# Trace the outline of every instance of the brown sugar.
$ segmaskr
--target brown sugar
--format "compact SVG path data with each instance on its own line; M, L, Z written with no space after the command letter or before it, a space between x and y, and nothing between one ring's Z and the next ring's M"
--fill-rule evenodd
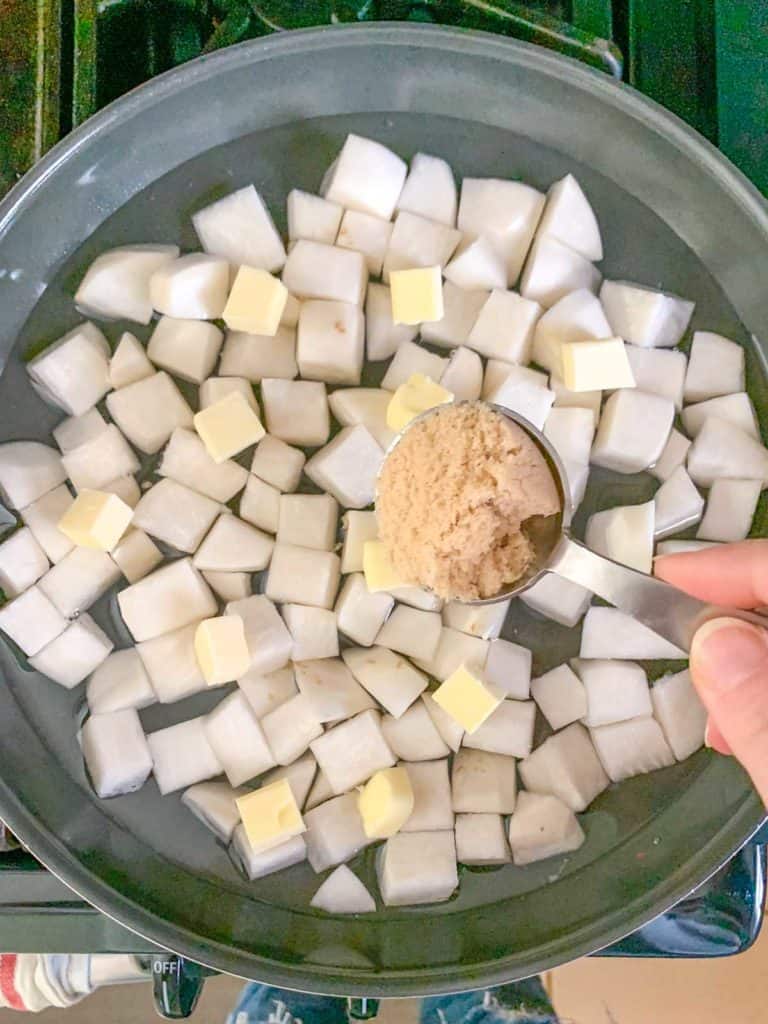
M561 512L560 496L546 461L534 441L518 426L482 404L465 403L445 406L411 426L387 458L379 482L377 509L379 534L399 575L412 584L427 587L440 597L465 601L492 597L527 574L537 555L525 524L534 517L551 517Z

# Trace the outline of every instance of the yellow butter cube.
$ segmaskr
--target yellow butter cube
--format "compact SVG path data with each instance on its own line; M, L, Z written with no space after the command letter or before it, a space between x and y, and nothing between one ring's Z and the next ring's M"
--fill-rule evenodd
M395 324L414 324L439 321L444 317L444 311L441 268L437 266L432 267L400 270L390 272L390 282L392 309L392 317Z
M241 265L235 277L222 317L229 329L257 335L274 336L280 324L288 298L288 291L281 281L265 270Z
M404 429L410 421L420 414L439 405L450 403L455 398L452 393L423 374L413 374L406 382L396 389L387 407L386 422L389 429L398 432Z
M115 494L93 490L82 490L59 522L58 529L68 537L75 545L110 552L118 543L128 527L133 515L133 509Z
M487 683L476 669L470 669L463 663L453 674L449 676L433 694L433 700L469 733L474 733L501 703L503 699L503 694Z
M363 787L358 798L358 808L360 812L366 836L371 839L387 839L399 831L411 815L414 805L414 795L409 776L405 768L398 766L378 771Z
M379 540L368 540L363 545L363 571L367 588L370 593L389 590L408 585L396 571L393 565L385 543Z
M268 850L306 831L306 827L304 823L289 783L288 779L282 779L237 799L236 804L248 839L254 851L258 853Z
M208 453L216 463L221 463L234 456L257 442L266 434L258 416L241 393L232 392L196 414L193 421L195 429L204 443Z
M575 392L618 389L635 387L635 379L622 337L611 338L563 343L561 349L563 380L566 388Z
M207 684L211 686L217 686L237 679L247 672L251 664L251 658L245 637L243 620L240 616L226 615L205 620L200 623L195 631L194 646L197 661Z

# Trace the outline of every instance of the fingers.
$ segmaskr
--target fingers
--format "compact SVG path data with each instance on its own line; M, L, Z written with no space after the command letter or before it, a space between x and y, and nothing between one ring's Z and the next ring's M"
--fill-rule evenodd
M723 618L709 621L696 632L691 650L691 673L698 692L709 713L711 722L708 738L724 741L750 775L764 802L768 805L768 631L737 619Z
M714 604L742 608L757 608L768 604L768 540L748 540L739 543L693 552L658 557L654 564L655 575L694 596Z
M705 745L723 755L729 756L733 754L733 751L725 740L715 722L711 718L707 722L705 730Z

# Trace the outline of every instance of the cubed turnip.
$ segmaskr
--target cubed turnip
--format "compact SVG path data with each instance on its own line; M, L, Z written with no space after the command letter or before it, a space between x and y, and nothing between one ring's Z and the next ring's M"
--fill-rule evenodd
M362 304L368 280L368 270L365 258L361 253L335 246L302 239L294 244L288 256L281 280L292 294L303 300L316 299L339 301L356 305Z
M534 701L512 700L503 700L484 722L470 734L465 735L463 742L465 747L520 758L528 757L532 749L536 710Z
M293 640L292 660L296 662L307 662L316 659L332 659L338 657L339 646L335 612L329 610L296 604L283 605L282 614Z
M675 413L675 406L669 399L634 389L620 389L610 396L605 405L593 446L591 460L593 464L622 473L633 473L642 471L655 464L663 452L669 437Z
M569 628L574 627L586 613L592 598L592 593L582 586L548 572L531 587L520 595L520 599L530 608L542 615Z
M510 814L514 810L517 790L515 759L509 756L462 747L454 757L451 778L453 811L459 813L481 813Z
M439 381L448 363L447 359L430 352L426 349L412 342L405 342L398 349L384 376L381 385L384 390L394 391L403 384L414 374L423 374L435 381Z
M307 858L307 846L304 835L297 835L267 850L255 852L249 840L243 825L239 824L234 829L230 848L232 856L236 864L251 881L258 879L300 863Z
M480 236L459 247L456 253L444 268L444 277L458 287L469 291L478 290L505 289L507 280L507 271L505 257L486 236Z
M157 698L140 656L136 648L128 648L123 650L113 651L94 671L86 686L86 697L92 714L99 714L122 710L129 708L141 709L155 702Z
M103 799L136 791L143 785L153 768L153 757L135 709L125 709L105 714L96 714L89 717L81 731L81 747L91 780L98 796Z
M561 346L565 343L611 337L613 333L600 301L589 288L578 288L566 295L544 312L535 326L532 355L534 362L562 378Z
M488 396L488 402L502 407L522 417L532 424L537 430L542 430L551 410L554 400L554 392L548 389L510 375L499 387Z
M246 790L233 788L225 781L200 782L185 790L181 797L181 801L197 819L213 832L215 836L225 843L229 842L235 829L240 823L240 816L235 801L246 794Z
M191 220L205 252L225 259L235 266L245 265L264 269L271 272L279 270L285 262L285 249L268 210L259 194L253 185L249 185L216 201L193 214Z
M576 178L570 173L551 186L547 194L547 200L537 231L537 237L552 236L583 255L591 261L600 261L603 257L603 248L598 221L590 204Z
M463 664L480 670L484 669L489 649L489 642L445 626L441 633L439 643L434 657L428 661L420 661L420 667L440 683L447 678Z
M553 373L549 380L549 387L555 394L554 408L582 408L587 409L591 412L595 426L599 423L603 391L597 390L576 392L566 387L564 383Z
M403 342L413 340L418 333L418 325L410 325L394 324L392 313L391 294L389 286L371 281L368 285L365 304L366 353L369 361L378 361L390 358Z
M443 622L446 626L483 639L495 639L499 636L508 612L511 601L507 600L487 605L477 605L465 604L458 601L449 601L442 610Z
M463 178L457 222L461 231L472 237L486 235L503 255L507 266L507 284L513 285L521 272L545 203L544 195L531 187L520 182L489 178Z
M348 510L343 517L344 537L341 558L341 573L358 573L363 571L363 547L366 542L377 538L377 530L376 515L374 511Z
M479 314L485 303L489 293L485 290L466 290L447 280L443 285L443 315L441 320L421 324L421 339L444 349L467 344L470 334Z
M421 699L434 725L444 742L455 754L459 750L464 733L463 727L437 703L430 692L421 693Z
M225 608L225 614L238 615L243 621L246 641L251 655L251 672L270 673L285 666L291 657L293 641L288 630L269 596L259 594L227 604Z
M536 793L521 792L516 809L509 822L508 837L515 865L522 866L576 850L585 842L585 835L572 809L556 796Z
M412 658L428 661L435 656L442 629L442 620L438 612L426 612L402 605L397 605L381 628L376 638L376 644Z
M78 416L71 416L62 421L52 432L54 440L63 454L76 448L97 436L106 428L107 424L100 412L95 407Z
M704 550L718 546L718 542L712 542L697 540L669 540L658 542L656 550L658 556L673 554L677 554Z
M193 431L179 427L173 432L157 469L158 475L170 478L183 485L218 502L226 503L244 488L249 478L248 471L230 459L219 463L212 459L200 437Z
M252 595L251 573L242 572L222 572L209 570L202 573L203 577L214 592L223 602L230 602L244 599Z
M583 683L569 665L563 664L532 680L530 691L533 698L552 729L557 730L583 718L587 713L587 697Z
M131 508L135 508L141 496L141 491L138 483L136 479L133 475L127 474L118 477L111 481L102 485L100 489L104 492L117 495L123 502Z
M40 579L38 586L65 617L73 617L89 609L120 578L120 570L108 554L100 550L76 547Z
M248 700L256 716L260 720L271 711L285 703L298 694L292 666L289 666L263 674L252 669L238 680L238 684Z
M407 166L399 156L379 142L350 133L347 137L323 184L322 191L325 198L346 208L358 210L386 219L391 219L406 178Z
M373 710L366 710L328 730L321 736L311 742L310 747L320 767L325 774L335 794L341 794L366 781L376 772L395 764L395 757L385 740L381 729L379 712Z
M138 381L154 375L155 369L148 358L144 346L129 332L123 332L109 363L109 381L111 388L120 389Z
M345 427L323 448L308 460L305 467L306 474L317 485L331 494L345 508L362 508L373 503L375 496L376 480L384 458L384 452L366 428L360 424L353 427Z
M297 361L302 378L325 381L334 384L359 384L364 354L364 316L359 306L337 301L309 300L302 304L299 316L297 336Z
M158 372L152 376L136 382L110 394L107 399L107 408L110 415L120 429L136 447L146 454L155 454L169 439L175 428L180 427L192 428L193 424L193 413L170 376L164 372Z
M32 586L17 597L0 608L0 632L4 633L29 657L34 656L64 632L68 625L67 620L38 586Z
M417 701L397 719L388 714L384 715L381 722L382 731L387 742L397 758L411 762L430 761L448 756L450 749L444 741L432 720L423 702Z
M189 253L163 265L152 274L149 283L150 300L154 309L162 315L181 319L212 320L221 317L226 303L229 290L230 268L228 260L204 253Z
M686 402L695 403L722 395L743 391L745 387L745 354L742 346L716 333L705 331L695 331L693 337L685 383L684 393Z
M27 526L13 532L6 540L0 542L0 589L8 599L16 597L35 583L47 572L49 565L47 556Z
M269 747L263 731L243 693L238 690L224 698L204 719L204 728L207 739L231 786L238 786L275 766L276 762Z
M270 748L278 764L285 766L292 763L309 749L312 742L323 735L323 726L318 720L307 697L303 694L298 693L271 710L262 718L260 723Z
M325 385L321 382L305 381L293 381L269 378L262 381L261 391L268 432L284 442L304 446L317 446L326 443L330 432L330 419Z
M21 517L24 524L29 528L35 539L51 561L55 563L61 560L73 547L71 540L58 529L58 523L72 504L73 498L67 486L63 484L49 491L35 501L21 509ZM2 458L2 449L0 449L0 463ZM0 481L3 475L0 468Z
M678 673L666 675L655 682L651 690L651 698L654 716L662 728L666 740L678 761L684 760L704 744L707 719L707 712L694 687L689 669Z
M147 355L154 364L184 380L199 384L213 372L223 340L223 332L213 324L201 320L175 319L169 316L162 316L157 323L148 344Z
M154 766L153 771L160 793L164 795L214 777L222 773L223 769L208 741L205 729L205 715L194 718L148 734L147 741ZM122 715L128 712L117 712Z
M307 856L313 871L320 873L333 866L348 861L371 842L365 834L357 803L358 793L346 793L328 800L305 813L304 820L307 830L304 836L307 846Z
M416 153L412 159L409 172L397 203L397 210L404 210L452 227L455 225L457 209L457 190L450 164L440 158L422 153Z
M583 811L610 783L587 731L580 723L575 722L549 737L527 758L519 763L520 776L524 786L531 792L550 794L556 796L575 812Z
M88 489L97 490L119 477L134 474L139 468L138 460L120 431L114 424L111 424L93 438L62 456L62 464L75 489L79 491Z
M311 789L306 799L305 808L306 812L330 800L334 795L329 782L322 770L318 769Z
M112 558L127 581L132 584L138 582L161 564L163 560L163 554L146 533L139 529L131 528L124 535L116 546L110 553Z
M270 435L266 435L256 446L251 465L251 473L282 492L293 492L298 485L306 458L303 452Z
M394 606L394 600L391 595L385 592L370 593L367 587L362 573L354 573L347 577L336 602L335 613L338 630L355 643L367 648L373 645L380 630Z
M170 478L164 478L144 493L134 511L133 525L143 530L151 536L186 554L195 552L221 512L221 504ZM222 568L222 566L204 564L202 568Z
M388 593L398 602L425 611L441 611L444 603L442 599L427 589L414 586L404 586L391 589Z
M654 533L657 540L669 536L693 525L701 519L704 506L704 500L683 466L679 466L669 478L663 483L654 496L655 514L655 524ZM757 486L759 496L759 482Z
M450 779L447 758L437 760L421 761L414 763L404 762L400 765L406 770L413 794L413 810L400 831L405 832L432 832L453 828L454 820Z
M527 700L530 690L532 655L530 650L522 646L503 639L496 638L491 641L485 663L484 672L486 681L507 697L520 701Z
M206 689L206 684L195 653L195 636L199 623L196 622L137 644L136 649L159 703L172 703Z
M333 607L340 578L340 559L335 553L286 544L276 544L272 556L265 591L268 598L279 603L300 603L329 609Z
M208 378L200 385L198 395L201 410L209 407L234 392L240 393L255 413L259 416L259 408L251 382L244 377L236 376L213 376Z
M664 349L649 349L627 344L625 350L635 381L636 387L642 391L659 395L672 401L678 411L683 407L683 390L688 360L683 352Z
M320 886L310 902L310 906L332 914L357 914L374 912L376 908L375 901L365 886L349 868L342 864L336 868Z
M201 570L258 572L268 566L274 546L273 538L228 512L220 515L198 548L193 560L195 566Z
M650 573L652 567L655 523L655 502L651 501L639 505L621 506L594 513L587 522L585 533L585 543L592 550L610 559L645 573Z
M546 388L548 383L548 375L529 367L520 366L495 359L489 359L486 365L483 387L482 397L487 400L491 395L508 382L515 385L525 383L539 387Z
M150 639L217 614L217 604L210 590L200 574L193 566L190 559L184 558L170 563L117 594L118 605L123 620L136 642Z
M307 753L289 765L277 767L268 772L260 782L264 787L282 779L286 779L299 809L303 808L317 773L317 765L312 753Z
M361 211L349 209L344 213L336 242L338 247L359 252L365 257L369 273L375 277L381 274L384 257L387 249L393 225L390 221Z
M455 837L452 829L447 831L400 833L388 839L378 855L377 870L381 897L386 906L418 905L445 901L450 898L458 885Z
M624 281L604 281L600 291L600 298L613 333L620 336L628 343L647 348L659 347L670 348L675 346L681 339L687 328L694 309L694 303L667 293Z
M594 415L590 409L573 407L551 408L548 414L544 426L544 434L556 450L563 461L583 465L588 464L595 431Z
M75 687L103 663L113 649L114 644L87 614L82 614L57 637L30 659L30 665L36 670L68 689Z
M334 391L329 397L330 410L338 422L343 426L363 425L381 448L386 450L396 435L387 425L386 420L387 408L392 398L392 393L383 389L375 388L342 388Z
M358 647L343 649L342 656L344 662L358 681L381 705L385 710L398 719L427 687L427 678L402 657L386 648L378 647L365 648Z
M543 312L539 303L522 297L517 292L494 288L483 305L468 337L467 344L481 355L517 364L527 364L531 358L535 325Z
M344 210L339 204L299 189L292 189L288 194L286 203L287 209L288 235L291 242L302 238L331 245L335 242Z
M484 866L508 863L511 858L502 816L495 814L458 814L455 821L455 834L458 861L462 864Z
M687 657L686 653L635 619L616 608L593 606L588 611L583 622L580 657L588 659L596 658L640 660L669 659L682 659Z
M519 290L523 297L537 302L548 309L569 293L582 288L596 293L602 277L600 271L584 256L551 236L538 236L532 246L520 282Z
M606 773L612 782L620 782L635 775L647 773L674 764L674 756L665 738L660 725L651 717L643 717L590 729L591 739Z
M37 442L16 441L0 444L0 499L12 508L24 509L58 487L65 480L67 473L58 452L51 447Z
M361 687L345 664L337 657L325 657L294 664L295 678L299 691L303 694L312 714L321 723L335 723L354 716L375 707L375 703L367 692Z
M716 479L751 479L760 481L763 487L768 486L768 451L750 435L727 421L713 417L707 419L697 436L688 454L687 467L691 479L699 486L710 488Z
M647 677L642 667L632 662L602 659L584 660L578 659L574 665L585 690L587 702L587 711L583 721L589 727L601 726L651 714L651 703Z
M383 280L388 283L390 271L435 266L444 266L450 259L461 239L461 232L453 228L407 211L397 213L385 256L383 267Z
M127 319L148 325L152 315L153 307L150 292L150 280L159 269L175 260L180 255L177 245L122 245L99 255L89 267L78 287L74 297L75 304L84 315L108 319Z
M226 337L220 358L219 371L225 377L235 376L243 378L249 382L257 382L268 379L293 380L299 373L296 355L296 328L280 325L273 336L261 336L238 331L228 331Z
M683 427L690 437L696 438L707 419L714 417L727 422L759 441L760 433L756 412L749 396L745 391L713 398L684 408L681 416Z
M710 541L733 542L745 539L749 533L762 488L762 482L758 480L720 479L714 481L708 494L706 511L697 532L697 537Z
M686 458L692 442L674 427L669 436L667 443L656 463L649 468L649 472L663 483L670 478L679 467L685 466Z
M338 519L338 506L336 500L329 495L285 494L279 497L279 523L277 531L277 543L282 544L291 544L323 551L331 551L335 547Z
M475 401L479 399L482 391L483 373L483 366L479 355L470 348L460 346L453 350L439 383L453 394L455 399L459 401Z

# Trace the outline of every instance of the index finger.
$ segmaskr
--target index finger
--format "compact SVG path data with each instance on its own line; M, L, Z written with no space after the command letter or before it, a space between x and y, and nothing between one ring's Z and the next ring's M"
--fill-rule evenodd
M768 605L768 540L754 539L698 551L658 557L654 563L654 572L657 577L700 599L714 604L746 609L752 609Z

